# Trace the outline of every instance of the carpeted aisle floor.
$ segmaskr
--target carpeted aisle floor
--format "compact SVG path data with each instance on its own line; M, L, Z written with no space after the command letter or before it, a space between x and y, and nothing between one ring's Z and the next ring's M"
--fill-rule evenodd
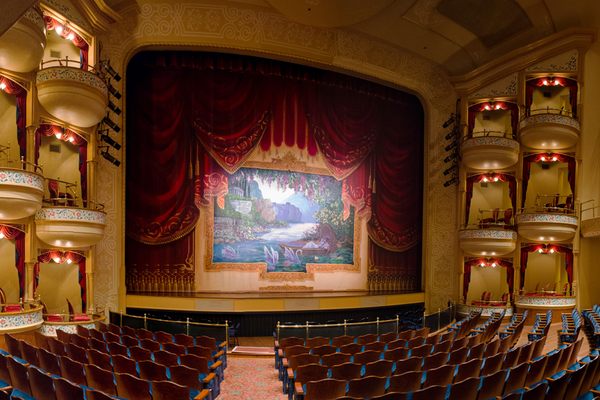
M274 368L274 357L244 357L228 355L228 363L225 373L225 379L221 385L221 392L217 399L222 400L287 400L287 396L282 393L282 383L278 379L277 372Z

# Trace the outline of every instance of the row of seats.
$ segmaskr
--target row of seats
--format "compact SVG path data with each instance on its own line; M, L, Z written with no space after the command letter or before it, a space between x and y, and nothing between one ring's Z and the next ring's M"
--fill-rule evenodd
M502 331L498 332L499 338L504 339L509 336L513 336L514 343L516 343L520 337L521 333L524 328L526 319L528 315L528 310L526 310L522 313L513 313L513 314L509 323Z
M501 313L493 313L485 322L478 326L469 333L469 336L481 335L481 341L486 342L492 340L498 331L502 323L505 313L504 309Z
M459 339L470 334L473 329L477 326L481 318L481 311L471 311L468 316L461 320L456 322L449 327L448 331L454 333L454 339Z
M112 373L90 364L85 365L86 374L89 378L83 383L77 383L46 371L9 355L1 354L0 359L0 387L10 390L10 397L6 398L28 400L84 400L129 399L138 400L188 399L192 400L211 399L209 390L198 391L165 379L158 381L150 381L139 379L127 373ZM3 391L8 394L8 390Z
M552 322L552 310L549 310L545 313L537 313L535 319L534 324L531 330L528 334L528 341L535 341L547 336L550 326Z
M593 305L592 309L584 310L582 312L584 323L584 330L589 342L591 348L595 349L600 348L600 305Z
M578 310L574 308L570 313L561 313L561 330L558 331L558 336L559 344L567 343L571 343L575 342L578 338L582 325L582 321L581 316Z
M375 400L392 399L487 399L491 398L522 399L564 398L563 387L552 386L552 394L562 391L562 395L555 397L544 397L549 390L551 375L557 379L564 375L570 379L570 375L580 367L575 358L581 345L581 340L573 344L539 357L519 363L519 358L508 355L514 352L529 353L536 343L530 343L516 348L504 355L504 360L510 358L514 364L510 367L503 363L501 369L492 369L486 374L481 369L470 375L460 372L482 360L474 360L458 366L444 366L436 370L435 382L429 377L434 371L412 371L388 377L372 377L350 380L342 380L329 377L322 380L310 381L302 385L296 384L296 399L371 399ZM576 393L583 391L595 380L591 378L586 386L577 387ZM495 356L484 361L483 367L489 362L499 357ZM571 370L566 369L570 365Z

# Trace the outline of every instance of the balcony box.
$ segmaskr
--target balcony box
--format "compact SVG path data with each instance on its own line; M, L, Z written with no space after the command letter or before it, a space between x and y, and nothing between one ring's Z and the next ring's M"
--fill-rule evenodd
M580 132L580 125L578 120L568 115L546 113L544 114L536 114L525 118L520 121L520 140L522 145L532 148L546 150L557 150L570 148L577 144Z
M591 217L593 218L583 219L581 223L581 233L584 238L596 238L600 237L600 217Z
M90 127L99 123L105 116L108 103L108 91L106 83L99 77L92 73L75 67L63 66L52 66L38 71L36 81L39 102L49 114L65 122L80 127Z
M15 221L32 216L42 207L42 199L44 191L44 178L40 175L36 173L22 170L6 168L0 168L0 222L10 222Z
M516 164L518 160L520 147L518 142L510 138L489 136L483 136L479 137L473 137L464 141L461 146L461 155L463 164L468 168L478 170L501 170L512 166Z
M45 243L53 247L62 248L70 248L85 249L97 243L103 238L106 224L106 214L102 211L71 207L44 207L37 212L35 217L37 237Z
M499 228L492 228L490 229L464 229L459 231L459 240L461 249L468 255L473 256L504 256L514 251L516 247L517 234L514 230Z
M46 43L46 27L42 16L39 11L31 8L25 12L22 18L0 36L0 68L20 73L28 72L37 68L43 56Z
M518 234L528 241L537 242L561 242L571 240L574 236L578 226L578 218L573 215L554 213L546 213L526 212L516 215L516 221Z

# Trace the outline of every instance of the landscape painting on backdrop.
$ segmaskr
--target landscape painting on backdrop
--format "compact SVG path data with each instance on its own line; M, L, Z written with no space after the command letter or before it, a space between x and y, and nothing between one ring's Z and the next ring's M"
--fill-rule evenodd
M354 264L354 215L352 210L347 218L343 218L342 183L331 176L285 171L250 168L243 168L228 177L228 193L225 197L224 207L214 206L213 263L266 263L267 272L306 272L306 264Z

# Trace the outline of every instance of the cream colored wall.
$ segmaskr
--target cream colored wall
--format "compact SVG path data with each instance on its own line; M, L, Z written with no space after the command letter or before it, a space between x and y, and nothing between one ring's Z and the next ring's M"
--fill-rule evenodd
M78 48L70 41L61 37L54 31L48 31L47 38L47 42L43 57L43 61L47 61L52 60L57 58L51 56L51 51L55 51L60 53L59 59L65 59L67 56L69 60L69 66L75 67L75 64L71 65L70 61L80 62L80 52Z
M524 288L526 293L534 291L539 283L539 289L545 287L549 284L552 285L556 282L556 290L562 290L563 285L566 281L565 265L564 256L558 253L550 254L546 254L530 253L528 257L527 268L525 274L525 283Z
M7 166L15 168L19 168L20 153L17 138L16 111L16 97L8 94L3 91L0 91L0 146L10 147L10 149L0 151L0 166Z
M565 112L571 112L571 106L569 100L569 89L564 87L552 87L549 89L552 94L552 96L548 98L543 96L543 88L536 88L533 93L533 97L531 109L533 113L535 110L541 110L549 108L552 113L554 108L555 112L557 112L562 108Z
M506 269L501 267L492 268L488 267L482 268L474 265L471 270L471 278L469 286L469 290L467 296L467 303L481 298L481 294L485 291L491 292L491 300L500 300L503 293L508 293L508 286L506 280Z
M496 111L481 112L477 113L475 121L474 132L486 130L487 131L493 131L509 133L512 131L510 113L509 111L501 110L494 110ZM484 119L484 115L488 117L488 119Z
M39 284L37 291L41 299L47 307L48 313L59 313L61 314L68 313L68 307L66 299L69 299L76 313L81 312L81 295L79 283L79 266L75 264L40 263Z
M473 196L471 202L471 207L469 211L469 224L477 224L480 218L491 218L493 214L489 211L498 208L501 210L512 207L509 195L508 182L488 182L487 187L480 183L475 183L473 186ZM499 217L503 218L503 213L499 213ZM480 210L483 212L480 214Z
M19 284L18 273L15 264L15 246L14 242L7 239L0 239L0 287L4 292L7 298L7 303L15 303L19 301Z
M588 203L587 206L600 206L600 112L598 112L598 104L600 104L600 67L600 42L596 41L586 53L583 78L583 86L580 98L582 102L581 111L582 134L580 143L579 182L576 199L581 201L594 200L594 203ZM575 284L579 308L588 308L595 304L600 304L600 279L598 279L598 268L600 257L600 238L581 238L578 246L575 250ZM583 218L590 218L592 213L584 213ZM598 208L595 215L600 216Z
M534 207L536 204L536 195L550 195L559 194L563 196L571 194L566 171L567 167L567 163L549 163L549 169L542 169L541 163L531 163L531 174L528 182L526 202L526 207ZM549 202L549 198L544 199L540 198L541 205L543 206L545 202Z
M69 143L59 140L53 136L42 137L40 149L40 155L38 163L43 169L45 177L49 179L56 179L71 183L77 184L77 196L81 198L81 192L79 166L79 155L77 147ZM60 153L49 152L50 144L59 145L61 149ZM60 188L62 192L64 188L62 184ZM48 196L47 190L46 186L45 191Z

